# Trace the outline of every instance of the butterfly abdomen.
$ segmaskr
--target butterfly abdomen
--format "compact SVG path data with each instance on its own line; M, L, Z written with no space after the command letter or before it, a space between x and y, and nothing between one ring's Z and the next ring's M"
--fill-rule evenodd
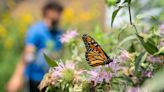
M114 61L112 60L114 59L109 59L111 58L107 59L104 63L104 64L108 64Z

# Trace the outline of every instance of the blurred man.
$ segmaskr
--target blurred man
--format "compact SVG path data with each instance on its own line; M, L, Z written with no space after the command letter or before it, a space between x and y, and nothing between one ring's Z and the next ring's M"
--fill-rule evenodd
M17 92L22 86L24 82L24 77L26 81L27 79L28 85L28 91L31 92L38 92L38 85L42 79L44 75L47 71L48 70L48 66L43 57L43 50L48 47L49 48L53 49L54 51L58 53L62 49L62 45L59 39L59 38L62 33L58 27L58 25L63 9L62 5L60 3L56 2L48 2L43 8L42 12L43 16L43 20L38 22L30 27L26 35L25 42L24 55L23 53L22 57L17 65L16 69L12 77L8 83L7 87L7 91L10 92Z

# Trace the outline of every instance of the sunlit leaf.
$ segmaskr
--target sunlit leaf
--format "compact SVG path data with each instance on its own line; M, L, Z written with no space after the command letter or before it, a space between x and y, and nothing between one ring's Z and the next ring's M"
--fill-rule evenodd
M131 41L137 38L135 37L137 36L132 35L130 36L129 36L125 38L120 42L118 46L120 47L121 46L125 43L129 41Z
M105 0L106 4L109 6L115 5L116 3L116 1L114 0Z
M118 39L120 39L122 33L123 34L125 32L128 27L126 24L125 26L123 26L120 30L120 31L118 35Z
M161 37L159 35L157 32L158 29L157 26L153 26L150 30L151 34L149 36L147 40L149 40L154 44L157 46L160 42Z
M121 8L123 8L123 6L119 6L113 13L112 16L111 27L113 26L113 22L114 22L116 16Z
M54 67L57 66L57 63L45 54L43 54L45 59L47 63L50 67Z
M148 53L153 54L159 51L158 50L158 49L155 45L151 40L148 40L145 42L143 37L137 34L137 36L143 46Z
M160 48L159 51L154 54L155 55L164 55L164 46Z

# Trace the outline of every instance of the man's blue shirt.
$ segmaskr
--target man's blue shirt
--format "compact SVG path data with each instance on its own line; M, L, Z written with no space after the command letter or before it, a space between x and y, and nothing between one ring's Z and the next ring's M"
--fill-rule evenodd
M47 69L47 68L44 67L48 67L48 66L43 57L43 49L50 48L49 46L48 48L49 44L50 44L54 51L55 52L59 52L62 48L62 44L59 39L60 39L60 37L62 33L59 29L54 29L53 34L52 34L48 28L44 23L44 22L41 21L37 23L30 27L26 35L25 42L26 47L27 45L31 45L35 46L36 50L35 57L36 55L36 59L33 62L28 64L25 70L25 74L26 78L30 79L31 80L37 81L41 81Z

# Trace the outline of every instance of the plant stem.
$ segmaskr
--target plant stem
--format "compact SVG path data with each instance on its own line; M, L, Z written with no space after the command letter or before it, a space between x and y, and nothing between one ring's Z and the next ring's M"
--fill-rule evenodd
M129 16L130 24L133 26L137 34L138 34L137 27L136 29L135 23L134 25L132 21L131 8L129 3L128 2L128 6Z

